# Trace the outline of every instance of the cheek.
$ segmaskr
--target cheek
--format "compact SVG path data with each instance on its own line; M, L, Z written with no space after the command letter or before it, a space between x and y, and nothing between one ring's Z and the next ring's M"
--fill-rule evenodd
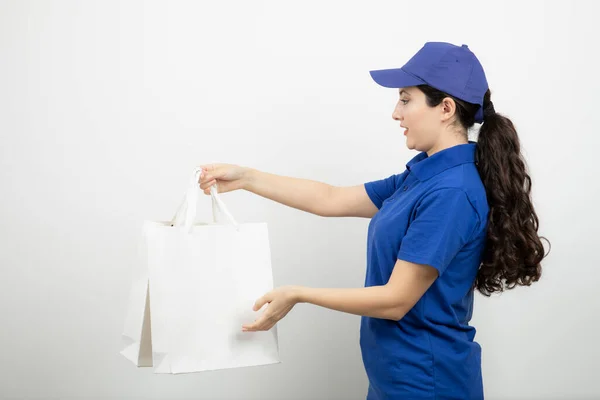
M421 109L415 110L410 114L410 118L412 123L411 127L414 127L420 137L425 138L429 137L435 130L435 115L433 115L429 109L423 108L419 108Z
M422 114L420 109L416 109L412 108L414 109L409 109L405 110L404 120L406 126L408 126L411 131L415 132L415 134L420 135L424 127L423 124L423 119Z

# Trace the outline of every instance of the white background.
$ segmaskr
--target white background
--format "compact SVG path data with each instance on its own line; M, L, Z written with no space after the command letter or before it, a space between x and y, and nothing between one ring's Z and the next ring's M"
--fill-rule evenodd
M339 185L353 185L403 172L405 163L417 153L406 149L401 130L391 116L398 92L375 85L367 71L402 66L427 40L468 44L485 66L496 110L509 116L516 124L533 181L533 197L540 220L540 233L553 243L540 283L487 299L478 294L473 322L482 348L486 399L600 399L598 330L600 326L598 231L598 125L600 6L592 1L467 2L463 1L212 1L208 2L104 1L0 1L0 398L227 399L364 399L367 386L358 344L359 317L304 305L297 306L279 325L282 364L178 376L153 375L150 369L138 369L120 355L121 334L129 292L129 276L144 219L171 219L195 165L212 162L232 162L280 174L313 179ZM269 223L275 283L328 287L360 287L364 280L367 219L321 219L244 192L235 192L222 197L239 221ZM199 218L210 218L210 198L201 196Z

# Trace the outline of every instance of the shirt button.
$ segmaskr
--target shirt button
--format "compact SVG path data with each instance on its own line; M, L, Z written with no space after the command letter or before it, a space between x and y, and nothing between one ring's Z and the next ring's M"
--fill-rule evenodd
M403 190L406 191L408 188L408 186L404 186Z

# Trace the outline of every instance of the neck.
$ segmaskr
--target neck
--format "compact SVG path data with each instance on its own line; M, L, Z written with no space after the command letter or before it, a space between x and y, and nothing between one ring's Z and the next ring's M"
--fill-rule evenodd
M457 145L466 144L468 143L468 137L464 132L463 134L443 135L440 138L440 140L432 146L432 148L427 151L428 156L431 156L436 153L445 149L453 147Z

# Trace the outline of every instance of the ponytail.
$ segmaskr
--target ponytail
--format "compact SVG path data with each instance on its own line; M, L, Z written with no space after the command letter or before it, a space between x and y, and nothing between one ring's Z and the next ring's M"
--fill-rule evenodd
M476 288L483 294L488 296L493 293L503 291L504 287L511 289L518 285L528 286L541 278L541 261L545 257L544 248L538 233L539 221L531 200L531 179L526 170L526 164L520 151L520 141L515 128L510 119L495 112L491 98L491 93L489 89L485 95L483 104L484 112L484 122L480 129L476 149L477 167L482 181L485 187L490 210L489 214L486 243L480 268L475 283Z
M548 240L538 236L539 221L531 199L531 179L527 172L525 161L520 150L520 141L514 126L510 119L496 112L490 98L492 93L488 90L484 97L483 108L484 120L479 132L476 149L476 164L485 189L489 207L487 238L480 267L473 286L485 296L518 286L528 286L541 278L541 261L546 256L541 239ZM444 98L449 97L455 100L457 117L460 123L467 129L474 125L476 112L479 106L466 102L426 85L420 85L419 89L425 93L429 107L437 106Z

